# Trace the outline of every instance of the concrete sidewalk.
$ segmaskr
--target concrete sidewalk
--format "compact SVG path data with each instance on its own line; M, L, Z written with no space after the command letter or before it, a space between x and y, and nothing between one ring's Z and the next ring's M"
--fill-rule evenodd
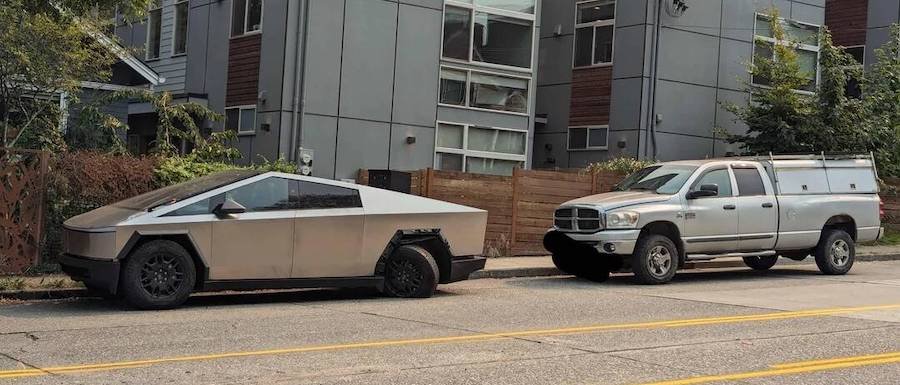
M0 298L19 300L50 299L87 296L88 292L80 283L72 281L65 275L48 275L37 277L0 277L0 281L7 280L19 281L14 290L0 290ZM485 269L471 274L470 279L529 277L551 276L563 274L553 264L550 256L532 256L522 257L488 258ZM860 246L857 250L857 262L900 260L900 245L892 246ZM686 264L685 269L718 268L737 268L746 267L738 257L713 261L690 263ZM798 262L782 259L778 264L814 264L813 258L808 258L804 261Z
M472 274L471 279L490 278L505 278L520 277L549 276L562 274L553 264L549 256L538 256L534 257L521 257L491 258L487 260L485 269ZM900 245L883 246L858 246L856 256L856 262L883 261L900 260ZM730 258L716 261L689 263L685 265L685 269L746 267L739 258ZM801 262L780 259L779 264L814 264L813 258L808 258Z

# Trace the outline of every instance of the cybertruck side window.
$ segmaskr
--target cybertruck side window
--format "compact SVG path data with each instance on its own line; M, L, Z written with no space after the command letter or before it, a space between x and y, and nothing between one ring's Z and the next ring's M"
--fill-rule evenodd
M297 185L297 181L274 177L270 177L229 191L224 194L226 199L231 199L245 207L247 212L271 211L276 210L291 210L296 209Z
M353 189L311 182L300 181L299 209L306 209L352 208L362 207L361 199L357 190Z
M199 215L210 214L215 206L211 206L211 199L207 198L176 210L172 212L165 215L166 216L178 216Z

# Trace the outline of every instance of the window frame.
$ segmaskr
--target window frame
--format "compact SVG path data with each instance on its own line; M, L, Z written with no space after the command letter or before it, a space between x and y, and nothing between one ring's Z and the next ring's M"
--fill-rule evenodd
M723 165L719 166L714 166L702 171L691 183L687 190L688 194L693 191L698 191L694 188L700 189L702 179L707 175L713 172L720 171L724 171L727 173L730 186L731 194L726 196L720 195L712 197L701 197L697 199L711 199L734 198L736 197L735 193L736 187L736 180L730 166Z
M567 151L588 151L609 150L610 125L582 125L580 126L569 126L567 129ZM583 129L587 129L586 134L586 148L571 148L571 129ZM590 131L596 129L606 129L606 146L590 146Z
M250 5L250 0L239 0L244 2L244 14L242 22L242 32L239 34L234 34L234 5L232 5L230 13L229 35L229 39L232 39L244 37L262 33L264 22L264 0L260 0L260 21L259 23L260 27L258 30L250 31L247 30L248 26Z
M440 58L442 61L465 64L494 69L533 73L535 70L535 49L539 36L535 37L537 19L534 14L523 13L474 4L478 0L471 0L467 2L464 0L445 0L442 13L441 32L441 41ZM475 33L475 15L478 11L494 15L529 21L531 24L531 39L529 67L522 67L492 63L474 60L473 56ZM468 10L470 19L469 28L468 60L465 60L444 56L444 26L446 22L447 6ZM535 8L537 13L539 0L535 0Z
M190 25L189 21L190 5L190 0L176 0L173 5L174 9L173 18L174 23L172 33L173 39L172 37L171 57L187 56L187 51L188 43L187 39L189 35ZM186 5L186 11L184 17L185 21L184 40L184 49L181 53L176 51L178 36L178 25L180 21L178 15L178 7L183 4Z
M438 156L440 153L462 155L462 172L468 172L466 162L468 157L520 162L525 166L527 163L527 159L529 151L529 145L528 130L514 129L498 127L489 127L480 125L438 120L435 126L435 134L433 166L436 170L438 165ZM469 129L473 127L476 128L520 133L524 134L525 140L524 154L520 155L514 154L485 151L469 150ZM459 126L463 128L462 149L442 147L438 146L439 131L441 125L446 125Z
M162 16L164 5L163 1L157 1L152 4L147 13L147 31L145 41L145 54L144 56L146 61L154 61L162 58ZM159 16L158 21L160 33L157 43L159 47L158 52L156 56L151 56L150 42L151 40L151 29L153 14L154 12L158 12Z
M249 136L257 134L258 112L257 105L238 105L236 106L232 106L226 107L224 112L226 117L225 128L227 131L227 114L229 110L238 109L238 120L235 131L238 136ZM254 110L253 131L242 131L240 125L241 119L245 111Z
M465 92L463 105L449 104L441 102L441 85L442 79L439 69L438 84L438 105L444 107L496 113L509 114L519 116L529 116L532 108L532 77L517 75L512 75L505 73L480 69L473 69L450 65L441 65L441 69L447 69L465 72ZM471 76L471 72L477 72L485 75L511 78L526 81L526 95L528 99L525 112L498 110L471 106L471 89L472 85Z
M613 66L615 59L615 39L616 33L615 22L618 15L618 4L620 0L614 0L614 14L612 19L604 20L600 20L588 23L578 23L578 9L581 4L604 1L602 0L584 0L576 2L575 7L574 25L572 34L573 38L572 69L600 68ZM612 47L611 58L609 62L594 63L596 49L596 37L597 27L612 26ZM581 66L576 65L577 30L581 28L591 28L592 33L591 38L591 65Z
M814 88L817 89L821 81L821 68L820 64L821 56L821 41L818 41L817 46L791 41L779 41L773 37L766 37L758 34L757 23L760 17L771 20L772 16L761 12L756 12L754 15L753 39L752 43L751 62L756 59L757 51L756 42L761 41L774 45L778 45L792 48L796 51L799 50L816 53L816 71L814 81ZM822 26L816 24L778 17L781 23L793 23L817 28L817 41L820 37ZM750 75L750 84L755 87L766 88L770 86L755 83L752 74L748 71ZM814 95L816 91L797 89L795 92L807 95ZM773 51L773 60L774 58L774 49Z

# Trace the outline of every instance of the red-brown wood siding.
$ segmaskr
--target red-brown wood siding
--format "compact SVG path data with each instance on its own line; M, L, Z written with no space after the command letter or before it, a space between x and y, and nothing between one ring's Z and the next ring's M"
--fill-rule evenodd
M602 125L609 124L612 71L611 67L602 67L578 69L574 69L571 94L571 104L569 126Z
M257 101L260 63L261 34L247 36L231 39L229 46L228 69L226 100L226 106L249 105L255 105Z
M826 5L826 24L832 33L834 44L841 46L853 46L864 45L866 41L867 15L868 9L868 0L827 0Z

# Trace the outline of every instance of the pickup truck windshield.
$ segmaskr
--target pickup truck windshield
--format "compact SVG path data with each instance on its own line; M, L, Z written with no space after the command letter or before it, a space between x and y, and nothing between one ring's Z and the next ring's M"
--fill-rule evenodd
M650 191L660 194L665 194L669 195L677 193L687 180L697 168L696 166L666 165L657 165L642 169L630 175L619 184L616 189L618 191Z

